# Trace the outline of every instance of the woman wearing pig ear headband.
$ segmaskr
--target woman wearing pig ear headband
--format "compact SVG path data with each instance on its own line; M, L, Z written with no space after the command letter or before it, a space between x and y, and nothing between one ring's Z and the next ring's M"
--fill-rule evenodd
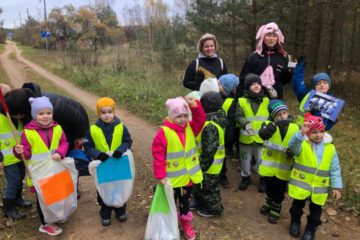
M242 97L243 95L245 76L249 73L257 74L261 77L263 89L264 89L266 94L272 99L278 98L283 100L283 91L282 86L290 82L292 75L288 68L288 53L283 49L284 37L280 29L276 23L272 22L260 27L256 35L257 44L256 46L256 50L247 57L240 73L239 78L240 81L237 89L238 97Z
M310 199L309 210L310 214L307 218L307 223L304 234L302 239L309 240L315 238L315 234L318 227L321 223L321 219L322 206L324 206L327 200L329 191L331 188L332 196L338 201L341 197L342 181L341 170L337 153L335 147L332 143L332 139L330 135L325 132L325 127L322 121L321 117L312 116L310 113L306 113L304 124L299 132L296 133L289 143L289 147L293 152L295 156L295 162L289 183L289 196L294 199L290 210L291 218L290 235L297 238L300 234L300 221L307 199Z

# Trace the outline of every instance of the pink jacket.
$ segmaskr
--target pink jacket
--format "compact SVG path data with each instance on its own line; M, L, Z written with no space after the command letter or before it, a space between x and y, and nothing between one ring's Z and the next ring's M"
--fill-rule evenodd
M154 177L159 180L166 177L166 161L167 141L164 132L162 128L160 128L153 140L152 148L152 152L154 160L153 161L153 165ZM206 119L206 115L199 101L197 101L199 107L190 107L192 114L192 119L189 123L194 133L195 137L200 133L202 129ZM185 145L186 137L185 132L186 126L183 127L172 122L168 119L164 119L163 125L172 129L175 130L182 144Z
M53 135L53 127L59 124L54 120L49 128L43 128L38 125L35 120L32 120L32 121L25 125L24 129L35 130L37 131L42 139L46 146L50 147ZM66 155L69 147L64 131L62 131L62 135L60 139L59 146L56 150L55 152L60 154L63 159ZM26 160L30 159L31 157L31 146L26 137L25 132L23 132L21 136L21 142L20 144L24 146L24 156ZM21 156L14 151L14 153L17 158L21 158Z

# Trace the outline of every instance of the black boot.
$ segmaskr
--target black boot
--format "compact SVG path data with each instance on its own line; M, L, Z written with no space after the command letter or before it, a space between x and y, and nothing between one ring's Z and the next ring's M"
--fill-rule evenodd
M226 175L221 175L220 178L220 183L223 188L229 188L230 186L228 179Z
M299 221L295 221L291 220L290 228L289 233L292 237L298 238L300 235L300 228L301 222Z
M14 220L18 220L25 217L25 214L20 213L16 210L15 205L15 200L13 199L3 199L3 211L6 218L10 218Z
M269 197L265 197L265 203L260 209L260 213L263 215L268 215L270 213L272 201Z
M315 238L315 234L318 227L318 223L317 225L313 220L308 217L308 221L306 226L305 229L304 234L302 238L302 240L314 240Z
M258 192L261 193L265 193L266 189L265 181L264 177L260 177L259 180Z
M28 208L32 206L32 202L28 200L24 200L22 197L22 189L19 189L16 196L15 205L20 207L23 208Z
M248 177L242 177L242 180L239 186L239 190L244 191L247 189L250 184L251 180L250 182L250 176Z
M276 224L280 218L280 215L282 206L283 205L272 202L271 207L270 214L269 212L268 219L269 223Z

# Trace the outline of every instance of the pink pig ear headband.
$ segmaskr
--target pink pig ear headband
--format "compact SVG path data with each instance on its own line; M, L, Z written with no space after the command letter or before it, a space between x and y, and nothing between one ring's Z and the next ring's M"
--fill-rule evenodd
M323 122L321 117L311 115L310 113L305 113L304 116L304 123L309 123L309 127L310 129L308 133L306 134L309 135L312 131L316 130L325 131L325 126Z
M167 100L165 104L168 111L168 115L170 119L173 119L178 116L182 114L188 114L188 107L186 102L182 97L179 97L175 98L171 98Z
M285 50L283 49L282 45L284 42L284 37L281 31L276 23L272 22L261 26L258 31L256 35L256 40L258 40L258 45L257 43L256 52L261 56L263 56L262 53L263 44L264 38L267 33L276 33L278 37L278 42L277 42L279 47L278 51L281 53L285 56L287 56L287 54Z

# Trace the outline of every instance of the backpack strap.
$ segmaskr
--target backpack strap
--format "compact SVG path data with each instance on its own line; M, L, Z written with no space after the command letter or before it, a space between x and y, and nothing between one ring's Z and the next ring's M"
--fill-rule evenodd
M196 66L195 70L196 72L199 66L199 60L200 59L196 58Z
M219 58L221 67L221 71L223 71L223 66L224 68L223 63L223 59L221 58Z

